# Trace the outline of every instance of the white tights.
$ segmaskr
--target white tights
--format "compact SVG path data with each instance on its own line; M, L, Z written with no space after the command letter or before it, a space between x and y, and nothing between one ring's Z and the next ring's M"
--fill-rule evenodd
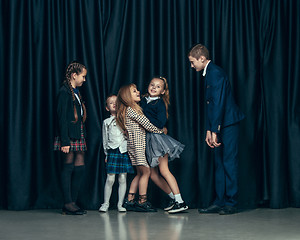
M119 195L118 206L122 206L124 199L126 191L126 181L127 173L120 173L118 177L119 186L118 195ZM110 196L111 198L112 187L114 183L115 179L115 174L107 174L107 177L104 190L104 203L105 203L109 204Z

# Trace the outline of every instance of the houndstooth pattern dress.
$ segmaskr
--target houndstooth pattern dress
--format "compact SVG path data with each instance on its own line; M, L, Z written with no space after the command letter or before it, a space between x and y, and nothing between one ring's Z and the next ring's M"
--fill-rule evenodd
M139 114L130 107L128 107L126 111L125 126L128 132L127 148L129 156L133 166L141 165L144 166L149 167L147 162L145 153L146 145L146 133L145 129L150 132L157 133L162 133L162 130L159 129L152 124L150 122L146 116Z

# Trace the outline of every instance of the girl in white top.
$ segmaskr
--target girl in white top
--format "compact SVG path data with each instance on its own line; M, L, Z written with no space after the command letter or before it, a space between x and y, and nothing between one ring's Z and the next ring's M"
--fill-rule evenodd
M125 212L126 208L122 207L123 202L126 191L126 183L127 173L133 173L134 171L130 160L127 153L127 141L123 133L120 129L116 122L115 118L116 114L116 103L117 95L110 95L106 101L106 110L110 112L111 116L103 121L102 133L103 139L103 144L104 152L106 156L105 160L106 164L107 177L104 189L104 202L99 209L100 212L106 212L109 207L109 202L111 195L112 189L115 179L115 174L119 174L118 180L119 182L119 198L117 206L119 212Z

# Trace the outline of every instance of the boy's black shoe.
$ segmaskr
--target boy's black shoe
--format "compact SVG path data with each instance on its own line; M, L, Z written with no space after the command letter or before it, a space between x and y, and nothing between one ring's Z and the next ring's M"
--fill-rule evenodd
M136 211L136 204L134 200L130 201L128 201L127 197L124 201L123 205L121 205L125 208L126 208L127 211Z
M237 208L232 206L226 206L218 213L221 215L228 215L237 213Z
M170 213L176 213L181 212L188 209L188 206L184 203L186 202L181 203L175 202L174 206L167 212Z
M135 211L140 212L156 212L158 211L154 208L152 206L150 202L146 201L147 202L141 203L141 204L137 202L136 205Z
M85 213L81 210L83 209L78 209L74 211L72 210L70 210L65 207L63 207L62 210L62 215L82 215Z
M78 209L79 207L79 211L83 212L83 214L87 214L87 212L84 208L80 207L76 204L75 205Z
M85 209L81 208L78 210L84 213L82 214L87 214L87 211Z
M175 199L170 198L170 200L167 205L164 209L165 211L169 211L171 208L172 210L172 208L175 204Z
M206 214L215 213L219 213L222 209L220 206L216 205L212 205L206 208L200 209L197 211L200 213Z

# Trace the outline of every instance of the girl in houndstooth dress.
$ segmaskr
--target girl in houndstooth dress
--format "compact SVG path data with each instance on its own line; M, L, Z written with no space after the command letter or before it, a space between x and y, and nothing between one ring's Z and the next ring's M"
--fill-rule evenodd
M148 182L150 175L150 169L146 159L145 151L146 147L146 131L157 133L162 133L162 131L156 127L146 118L138 104L140 101L140 93L137 89L135 84L131 84L123 87L119 90L117 101L117 122L127 135L128 136L127 147L128 152L132 165L136 167L137 174L131 183L127 199L125 201L123 206L128 210L148 212L156 211L147 200L147 192ZM134 198L138 188L139 190L139 200L135 203Z

